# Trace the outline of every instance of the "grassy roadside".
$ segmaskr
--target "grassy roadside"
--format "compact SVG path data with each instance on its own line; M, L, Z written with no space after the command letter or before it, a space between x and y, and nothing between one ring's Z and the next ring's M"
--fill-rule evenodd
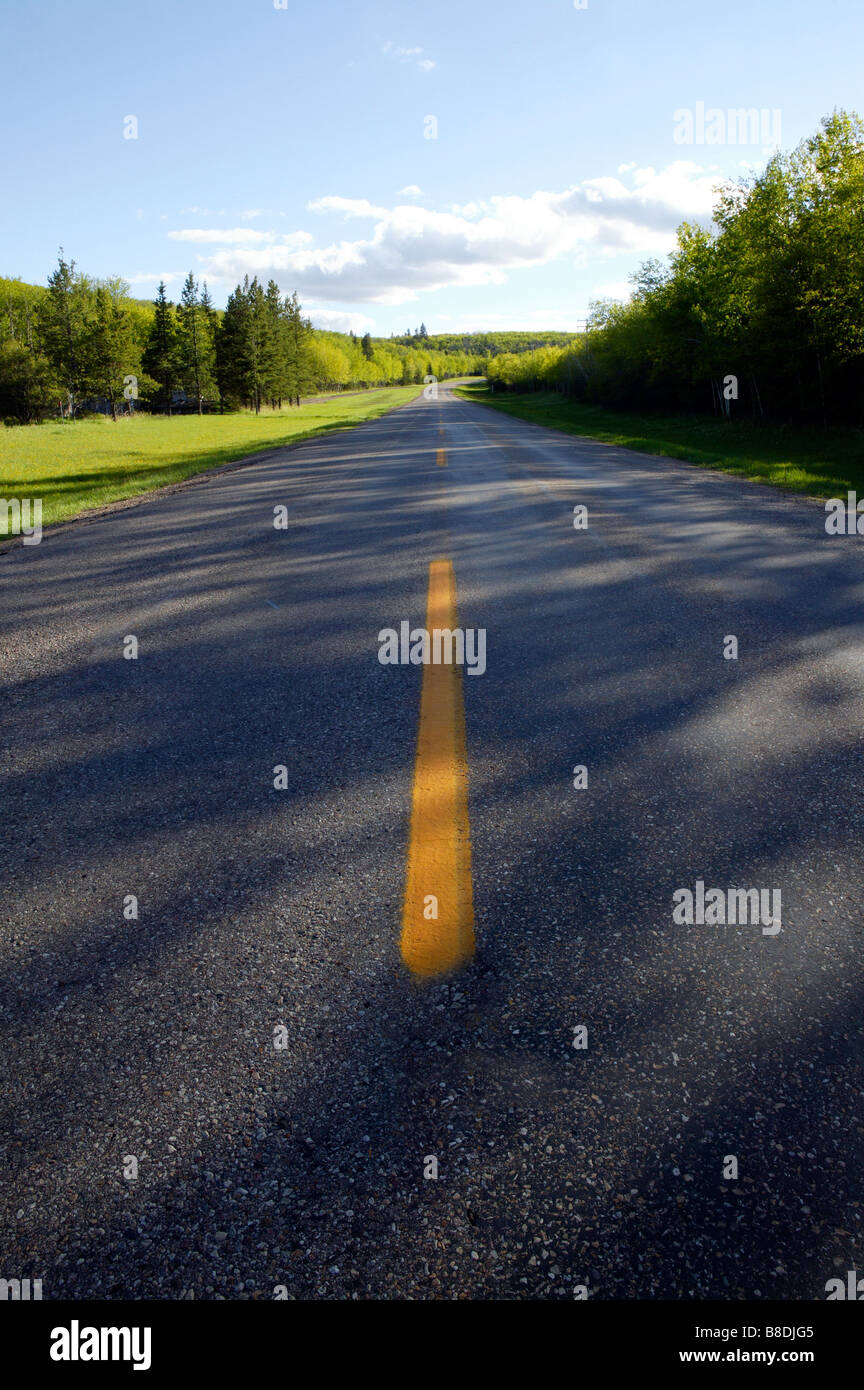
M735 474L747 479L821 497L842 496L850 488L864 496L864 432L852 430L819 431L688 416L640 414L614 411L567 400L553 392L493 395L485 384L458 388L459 396L547 427L639 451L670 457Z
M67 520L87 510L181 481L206 470L270 448L291 444L315 435L352 426L377 417L419 395L422 385L376 389L307 403L297 409L223 415L142 416L113 423L110 419L0 428L0 498L42 498L44 525Z

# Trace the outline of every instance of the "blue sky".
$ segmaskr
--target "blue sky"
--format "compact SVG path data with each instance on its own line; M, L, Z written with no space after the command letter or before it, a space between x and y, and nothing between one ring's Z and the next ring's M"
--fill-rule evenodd
M382 3L376 0L269 0L156 0L129 6L101 0L44 0L6 8L2 16L0 272L43 283L61 245L90 275L126 277L136 295L149 298L162 275L175 298L187 269L207 278L219 306L243 273L275 278L286 293L296 288L314 322L386 334L425 322L431 332L494 328L576 328L594 297L625 295L628 275L646 258L667 253L680 220L709 220L714 183L764 164L779 111L782 148L793 146L836 106L862 111L863 0L588 0L585 10L566 0ZM697 115L700 103L716 114L701 143L682 143L685 110ZM767 113L756 144L727 114L742 108ZM137 119L137 139L124 139L124 120Z

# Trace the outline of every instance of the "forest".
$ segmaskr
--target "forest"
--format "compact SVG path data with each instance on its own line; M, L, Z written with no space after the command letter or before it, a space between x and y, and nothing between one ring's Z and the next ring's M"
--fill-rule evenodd
M485 364L491 386L508 391L554 390L587 403L620 409L713 414L721 417L859 428L864 424L864 126L858 115L837 110L791 153L776 153L759 176L718 187L712 228L682 223L668 265L650 259L631 278L633 293L630 303L593 302L585 335L570 347L546 346L527 354L502 353Z
M389 340L314 329L295 295L283 296L272 279L266 286L248 277L232 291L223 312L214 308L207 285L189 272L177 304L168 300L164 282L151 303L130 297L128 284L119 278L95 279L83 273L62 252L45 288L10 278L0 278L0 420L9 425L53 418L79 419L106 412L115 418L140 410L165 414L299 405L301 398L319 392L421 383L428 374L440 379L482 373L491 344L482 353L466 350L462 338L446 336L443 344L424 330ZM505 335L511 348L525 338L524 349L538 341L530 335Z

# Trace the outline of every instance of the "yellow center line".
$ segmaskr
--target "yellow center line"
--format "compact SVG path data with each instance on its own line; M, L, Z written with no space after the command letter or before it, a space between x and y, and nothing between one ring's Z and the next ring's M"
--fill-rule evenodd
M446 450L442 449L437 449L437 465L442 467L447 465L447 457Z
M400 947L403 960L414 975L425 978L443 975L466 963L474 955L474 925L468 797L467 757L461 668L456 663L428 663L423 669L418 737L412 797L412 810ZM455 629L458 625L454 574L451 561L445 557L430 563L426 626L430 636L434 629Z

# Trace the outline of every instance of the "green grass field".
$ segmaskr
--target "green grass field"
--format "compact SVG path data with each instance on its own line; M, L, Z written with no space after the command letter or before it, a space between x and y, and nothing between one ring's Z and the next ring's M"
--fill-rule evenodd
M414 385L374 390L341 398L337 396L278 412L240 412L224 415L140 416L115 422L105 419L0 428L0 498L42 498L44 525L59 522L115 501L178 482L210 468L321 433L346 428L377 417L417 396L424 388Z
M842 496L850 488L864 496L864 432L849 429L822 431L721 420L709 417L677 416L625 413L569 401L554 392L515 394L491 393L486 385L458 388L460 396L541 425L639 451L662 455L725 471L751 480L821 497Z

